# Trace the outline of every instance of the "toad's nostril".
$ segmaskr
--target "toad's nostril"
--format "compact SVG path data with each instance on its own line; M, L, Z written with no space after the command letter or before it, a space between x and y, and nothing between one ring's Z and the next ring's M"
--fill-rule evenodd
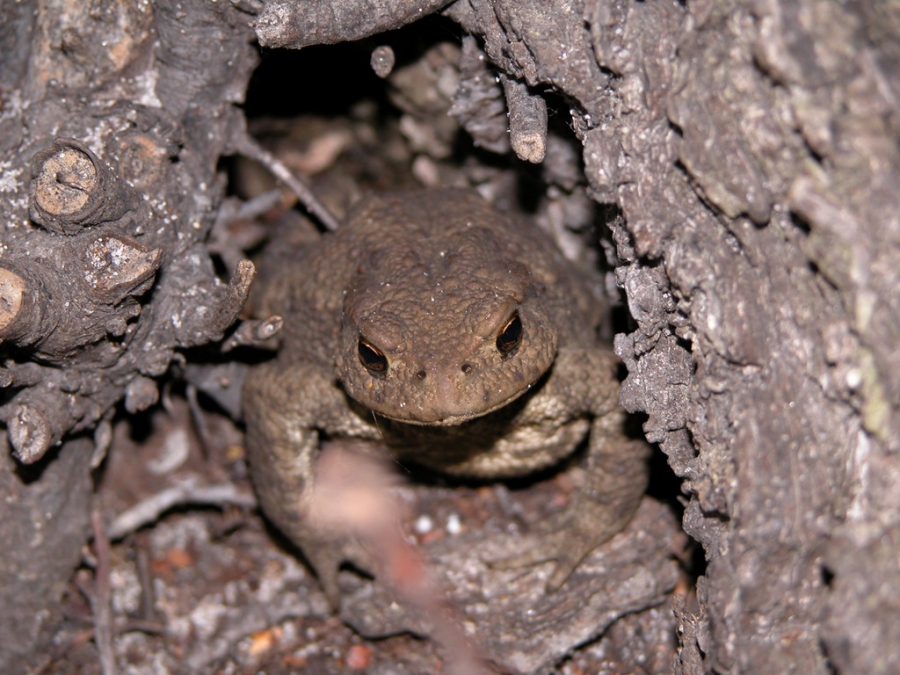
M424 369L420 369L415 375L418 380L422 380L426 379L427 375L426 371Z
M465 374L467 375L471 373L474 369L473 365L469 363L464 363L461 367L461 371Z

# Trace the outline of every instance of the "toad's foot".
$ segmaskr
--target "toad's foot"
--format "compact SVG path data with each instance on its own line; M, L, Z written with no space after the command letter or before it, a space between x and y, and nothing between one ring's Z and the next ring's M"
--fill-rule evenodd
M377 558L355 539L347 537L306 536L302 550L302 554L317 576L320 585L331 606L336 612L340 610L342 593L338 581L338 572L344 564L350 564L353 568L366 575L378 575L379 570Z
M622 518L620 527L604 527L600 525L609 515L607 508L585 499L577 499L567 509L541 524L526 540L526 549L520 553L485 562L494 569L513 569L531 566L546 562L555 562L554 569L546 583L546 592L558 591L586 556L596 548L610 539L624 527L631 518L632 512Z

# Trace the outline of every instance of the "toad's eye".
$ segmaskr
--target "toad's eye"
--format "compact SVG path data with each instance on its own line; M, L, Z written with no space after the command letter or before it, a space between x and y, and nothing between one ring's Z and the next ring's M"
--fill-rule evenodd
M511 356L519 346L522 333L522 324L518 312L513 314L499 334L496 341L496 345L503 358Z
M358 352L360 361L370 374L377 377L383 377L387 371L388 367L388 362L383 353L360 337L358 344Z

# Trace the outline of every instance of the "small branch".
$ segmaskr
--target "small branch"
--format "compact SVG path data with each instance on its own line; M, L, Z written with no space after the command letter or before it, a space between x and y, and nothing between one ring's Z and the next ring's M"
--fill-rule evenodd
M119 515L110 526L108 531L110 540L118 540L148 524L156 521L165 512L174 507L192 504L200 504L220 506L227 505L234 505L249 509L257 507L257 501L252 494L245 492L230 484L206 486L177 486L162 491L142 501Z
M291 189L310 214L314 215L327 230L333 231L337 229L339 225L338 221L325 206L318 199L307 184L298 177L294 175L286 165L274 155L264 148L250 136L244 133L235 141L235 147L241 154L260 163L276 177Z
M140 608L139 612L141 621L145 624L149 624L156 623L155 610L155 596L152 581L149 556L141 538L138 539L138 544L135 548L136 556L137 569L141 590Z
M95 570L95 586L92 602L92 606L94 621L94 641L99 654L102 675L116 675L116 667L112 644L113 628L111 618L110 559L110 544L109 539L104 531L100 510L93 510L91 517L94 541L94 546L97 562Z
M226 353L239 346L246 345L258 346L276 336L281 330L283 326L283 317L275 315L263 320L244 320L229 338L223 343L222 351Z
M542 162L546 153L548 116L546 100L538 94L532 94L525 83L503 75L501 80L506 98L509 115L510 142L513 150L520 159L536 164Z
M274 189L256 196L240 204L237 209L235 215L235 220L253 220L261 216L270 211L280 204L282 200L282 192L278 189Z
M204 458L208 458L212 447L210 430L197 396L197 387L189 382L186 387L186 395L192 420L196 430L200 438Z
M149 635L156 636L165 634L165 625L157 621L147 621L139 619L130 618L118 625L118 633L133 632L140 632Z

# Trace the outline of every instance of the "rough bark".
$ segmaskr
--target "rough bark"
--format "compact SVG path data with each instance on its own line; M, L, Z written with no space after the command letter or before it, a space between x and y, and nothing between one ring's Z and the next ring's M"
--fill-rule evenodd
M616 340L629 371L622 404L647 413L646 436L661 445L690 498L684 527L704 545L709 566L699 585L702 614L681 618L695 626L682 646L681 671L764 672L888 672L897 657L891 618L897 572L888 563L896 529L897 430L899 397L897 296L900 224L896 216L898 101L898 14L896 6L815 2L698 3L626 2L459 0L445 12L481 40L495 68L532 86L551 86L571 100L574 128L584 143L586 174L596 200L618 204L624 217L614 231L622 264L618 274L638 329ZM853 563L863 553L866 566Z
M233 104L241 101L255 60L248 17L227 3L183 2L4 2L0 6L0 43L4 59L0 74L0 177L3 251L0 270L3 405L0 409L17 463L36 464L34 470L16 469L10 457L3 460L3 548L11 553L0 560L0 603L4 608L0 637L0 671L22 667L17 657L33 649L39 632L15 619L33 615L43 620L71 574L87 536L91 467L98 464L110 440L109 418L120 398L131 413L151 406L159 397L156 380L165 374L179 349L220 338L241 307L252 277L252 266L239 266L230 285L217 278L205 241L224 187L216 167L243 118ZM69 434L94 430L97 451L83 453L84 440L44 455ZM27 515L33 511L56 525L36 538L30 530L41 522ZM13 580L36 576L27 593Z

